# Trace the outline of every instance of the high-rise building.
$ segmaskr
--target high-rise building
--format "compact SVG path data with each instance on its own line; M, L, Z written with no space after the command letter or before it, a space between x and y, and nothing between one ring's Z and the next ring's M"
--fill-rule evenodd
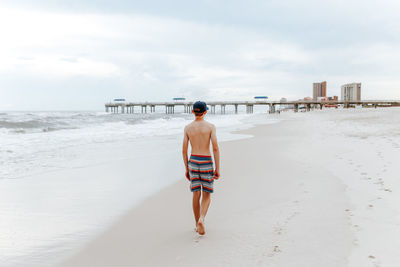
M313 83L313 100L317 100L322 97L326 97L326 94L327 82L325 81L318 83Z
M361 101L361 83L349 83L351 84L346 84L341 86L341 100L344 101Z

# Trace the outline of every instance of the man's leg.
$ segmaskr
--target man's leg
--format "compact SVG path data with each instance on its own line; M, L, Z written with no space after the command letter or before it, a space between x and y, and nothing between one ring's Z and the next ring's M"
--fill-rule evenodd
M196 230L197 232L197 223L200 217L200 204L201 190L193 192L193 199L192 203L193 211L195 219Z
M199 216L197 227L198 225L198 233L202 235L206 234L205 233L205 231L204 220L206 215L210 204L211 198L211 193L203 191L203 192L200 210L200 218Z

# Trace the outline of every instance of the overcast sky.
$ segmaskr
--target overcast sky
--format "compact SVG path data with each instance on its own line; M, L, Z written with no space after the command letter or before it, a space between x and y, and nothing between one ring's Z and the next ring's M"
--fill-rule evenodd
M362 82L362 98L367 99L400 99L400 2L393 0L372 1L368 0L292 0L236 1L200 0L195 1L161 0L134 1L130 0L71 0L67 1L47 0L25 1L1 0L0 8L0 110L103 110L104 103L114 98L125 98L132 101L160 101L169 100L173 97L185 97L189 100L247 100L256 95L266 95L273 99L288 98L292 100L312 95L312 82L327 80L328 95L340 95L340 86L345 83Z

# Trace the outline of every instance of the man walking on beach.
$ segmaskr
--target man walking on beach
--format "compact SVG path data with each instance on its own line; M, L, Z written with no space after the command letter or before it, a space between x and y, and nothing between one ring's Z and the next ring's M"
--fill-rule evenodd
M193 112L195 116L195 120L185 127L183 143L183 158L186 170L186 178L191 182L190 187L193 194L193 210L196 226L196 231L201 235L205 235L205 227L204 222L211 200L211 193L213 193L213 185L214 179L218 179L220 175L219 167L219 149L216 136L216 129L214 125L204 120L208 108L205 102L198 101L193 104ZM213 168L213 162L210 151L210 141L212 145L216 168ZM191 145L191 155L188 161L188 146L189 140ZM200 203L201 195L202 195L201 205Z

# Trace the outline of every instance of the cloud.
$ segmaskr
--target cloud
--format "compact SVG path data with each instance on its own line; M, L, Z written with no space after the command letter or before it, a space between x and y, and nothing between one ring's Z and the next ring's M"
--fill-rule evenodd
M68 80L80 88L79 95L86 96L91 105L102 107L101 98L107 100L115 96L138 100L168 100L176 96L207 99L241 99L258 95L267 95L278 99L282 96L298 98L311 94L312 81L328 80L328 94L338 94L340 85L348 82L359 81L363 83L363 96L378 98L382 95L388 98L400 97L397 91L400 53L399 26L396 15L397 2L385 0L385 5L369 1L346 1L346 9L342 8L343 1L276 1L250 1L245 4L241 1L204 1L193 2L171 1L130 2L117 0L111 5L95 1L38 1L32 10L27 1L14 1L7 6L0 8L0 30L2 34L0 45L0 81L3 85L0 91L11 90L15 92L6 100L0 100L0 107L11 101L17 102L32 87L25 85L36 83L36 95L49 93L43 87L59 91L44 105L65 106L65 99L73 99L77 91L69 91ZM110 89L103 88L94 101L89 97L98 84L106 80Z

